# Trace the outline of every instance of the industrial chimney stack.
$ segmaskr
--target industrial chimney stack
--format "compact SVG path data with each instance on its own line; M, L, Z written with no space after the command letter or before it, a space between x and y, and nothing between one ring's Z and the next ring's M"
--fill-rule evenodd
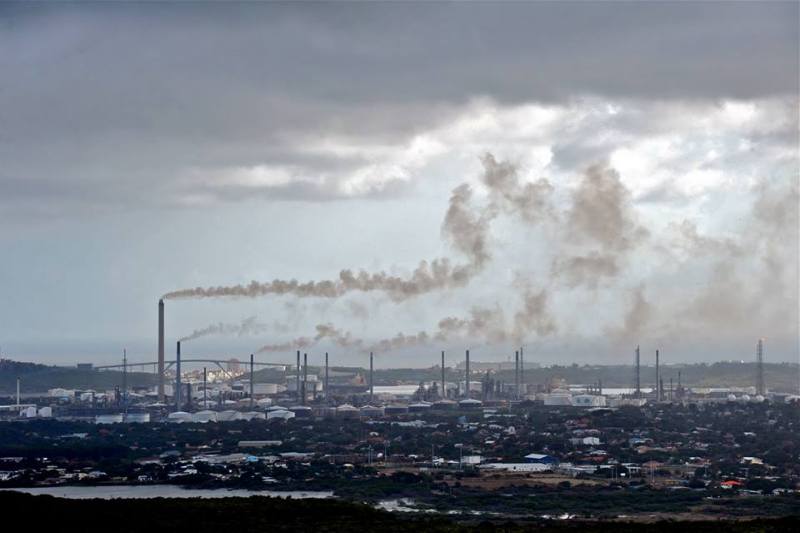
M324 395L326 403L328 402L329 398L329 357L327 351L325 354L325 365L324 388Z
M370 352L370 359L369 364L370 362L369 375L369 390L370 404L374 403L373 402L374 388L373 383L374 385L373 376L373 352Z
M470 361L469 350L466 350L465 371L465 397L470 399Z
M176 347L176 373L175 398L176 410L179 411L181 410L181 343L182 342L178 341Z
M164 354L165 350L164 337L164 303L163 299L160 299L158 305L158 361L157 365L158 373L158 380L157 389L159 402L164 403L166 402L165 390L165 359Z
M443 399L447 396L446 392L445 375L445 352L444 349L441 353L441 392L440 394Z
M308 364L307 353L304 353L303 356L304 357L303 362L303 371L302 394L302 405L305 405L307 400L307 392L308 370Z
M296 393L298 404L300 403L301 392L300 387L300 350L297 350L296 355Z
M635 398L641 398L640 377L640 348L638 344L635 353Z
M250 407L252 410L254 403L254 354L250 354Z
M656 401L659 402L661 401L661 390L660 369L660 359L659 350L656 350Z

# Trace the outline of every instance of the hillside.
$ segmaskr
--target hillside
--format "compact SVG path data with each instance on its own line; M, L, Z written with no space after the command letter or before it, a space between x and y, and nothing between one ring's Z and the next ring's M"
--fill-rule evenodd
M93 370L53 366L2 359L0 363L0 394L13 394L16 390L16 378L21 377L21 388L23 393L45 392L49 389L59 387L71 389L95 389L102 390L111 389L122 384L122 372L116 371L105 371L101 372ZM127 381L130 387L153 386L156 382L156 376L150 373L128 372Z

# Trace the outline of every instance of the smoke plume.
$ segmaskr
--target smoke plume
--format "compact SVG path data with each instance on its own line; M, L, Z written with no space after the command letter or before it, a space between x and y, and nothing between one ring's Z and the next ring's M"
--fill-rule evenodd
M592 250L567 257L557 257L553 262L551 272L554 277L564 276L569 286L585 285L596 288L603 278L613 278L621 271L620 260L646 238L649 234L648 230L638 224L630 202L630 194L614 169L599 164L588 167L579 185L572 195L572 205L567 215L568 234L573 244L580 246L587 244L596 248Z
M203 337L213 335L236 335L240 336L261 334L265 332L269 329L268 325L258 322L254 315L243 320L240 324L221 323L212 324L204 328L195 330L190 334L178 340L181 342L187 341Z
M524 183L519 179L517 166L509 162L498 162L490 152L481 157L484 168L482 180L489 190L490 194L491 206L512 214L519 214L527 223L535 223L547 218L555 218L555 212L550 200L554 188L547 179L541 178L533 183Z

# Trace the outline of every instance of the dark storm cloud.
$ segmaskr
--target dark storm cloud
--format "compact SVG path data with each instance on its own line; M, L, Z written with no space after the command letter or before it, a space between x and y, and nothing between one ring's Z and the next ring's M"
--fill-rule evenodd
M316 200L341 196L335 178L316 179L333 168L358 166L358 156L321 157L302 150L303 144L322 140L326 134L351 135L389 144L442 120L472 98L488 95L500 102L565 101L585 93L617 98L682 99L750 98L798 92L797 3L536 3L370 4L5 4L0 7L0 160L4 162L2 203L35 203L64 188L83 191L62 196L60 208L77 203L84 209L98 203L124 205L159 202L186 191L170 185L188 169L261 164L296 164L304 169L296 184L267 187L266 197ZM236 200L254 191L196 186L209 200Z

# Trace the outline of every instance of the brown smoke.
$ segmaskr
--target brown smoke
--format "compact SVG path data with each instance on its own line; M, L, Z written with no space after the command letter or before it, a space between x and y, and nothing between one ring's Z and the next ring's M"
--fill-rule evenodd
M475 217L475 210L471 207L472 191L468 184L462 184L454 189L451 194L449 206L442 224L442 235L458 250L468 257L472 266L479 269L485 265L490 258L488 239L491 216L487 214Z
M329 323L325 323L316 325L316 334L312 337L299 337L284 343L265 345L258 349L256 353L287 351L294 349L305 348L316 344L325 339L331 340L335 345L343 347L360 347L363 343L362 339L354 338L349 331L348 333L338 329Z
M181 342L187 341L211 335L236 335L240 336L260 334L268 330L269 326L262 323L258 323L256 316L245 318L240 324L221 323L212 324L204 328L195 330L190 334L178 340Z
M563 259L557 259L553 262L552 269L553 276L564 278L568 286L573 287L584 285L595 289L603 278L612 278L618 274L619 268L615 256L594 251L583 256L573 256Z
M291 295L297 297L337 298L351 292L386 292L395 302L438 290L443 290L463 287L486 266L490 259L489 243L490 225L494 215L487 209L479 210L471 207L472 191L468 184L462 184L452 191L449 206L443 221L441 231L444 238L468 260L465 264L453 265L448 257L430 261L421 261L409 278L389 275L385 272L372 273L362 270L355 272L348 269L340 271L338 279L306 282L276 279L270 282L253 281L245 285L189 288L170 292L164 295L163 299L189 299L227 297L243 297L252 298L270 295Z
M506 212L519 214L526 222L535 223L547 218L553 218L555 213L549 197L555 189L546 178L541 178L533 183L524 183L519 179L517 166L509 162L498 162L490 152L481 157L484 168L482 180L489 190L493 207L497 207Z
M523 305L520 311L515 314L513 336L515 341L522 341L526 339L531 332L535 332L537 336L545 336L554 333L557 329L556 324L549 311L548 306L548 294L546 290L534 291L529 289L524 292L523 299Z
M619 263L623 256L641 243L650 233L637 223L631 204L631 196L615 170L606 166L597 164L588 168L579 185L572 195L572 206L568 214L568 231L573 242L579 245L589 243L600 248L588 252L564 258L557 258L553 261L552 272L553 277L565 276L570 286L586 285L590 287L596 287L601 279L615 277L621 269Z

